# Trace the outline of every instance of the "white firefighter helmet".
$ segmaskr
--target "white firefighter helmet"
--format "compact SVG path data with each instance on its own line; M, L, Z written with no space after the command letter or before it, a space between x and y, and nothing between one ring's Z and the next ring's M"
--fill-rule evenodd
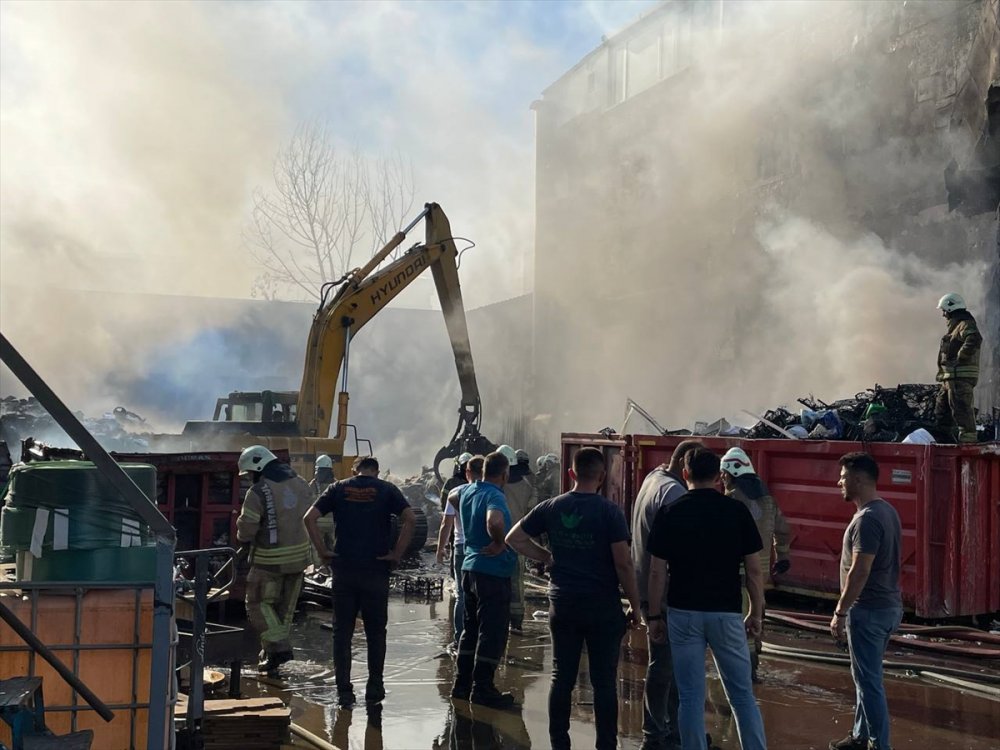
M324 454L320 454L322 455L317 456L315 462L315 469L328 468L333 468L333 462L331 456Z
M469 452L464 452L455 458L456 465L460 466L464 466L474 455Z
M734 477L737 477L744 474L755 474L754 468L748 455L740 448L735 447L728 450L721 460L721 470Z
M275 455L264 446L256 445L247 448L243 450L238 460L239 474L262 471L267 464L277 459Z
M956 293L948 293L941 297L937 305L938 309L942 310L948 313L958 310L963 310L968 308L963 297Z
M556 465L560 462L556 453L548 453L537 458L536 463L536 467L540 470L547 467Z
M515 450L511 446L504 444L497 449L497 452L503 454L511 467L515 467L518 462Z

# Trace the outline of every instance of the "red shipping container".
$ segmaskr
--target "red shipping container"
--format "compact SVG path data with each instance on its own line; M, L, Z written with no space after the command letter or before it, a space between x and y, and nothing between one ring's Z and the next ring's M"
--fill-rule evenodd
M1000 442L969 446L880 443L866 445L844 441L744 440L735 438L709 437L699 439L719 454L736 445L745 449L787 518L792 531L791 569L776 582L778 588L821 597L835 597L839 590L839 567L843 533L854 511L853 504L843 502L838 485L840 455L857 450L868 450L880 464L879 494L898 511L903 526L901 587L905 606L923 618L951 618L1000 612ZM684 436L631 436L608 438L599 435L567 434L563 436L564 471L578 446L600 444L608 455L622 457L609 464L609 486L621 499L611 496L630 516L634 497L645 475L667 459Z

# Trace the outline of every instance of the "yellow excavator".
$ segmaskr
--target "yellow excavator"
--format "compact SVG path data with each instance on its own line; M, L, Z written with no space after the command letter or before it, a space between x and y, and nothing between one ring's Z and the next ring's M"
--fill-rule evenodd
M480 433L481 407L458 274L458 253L448 219L438 204L428 203L420 214L364 265L321 287L321 300L309 332L301 385L298 391L233 392L217 401L213 420L187 422L182 435L200 446L218 445L223 434L229 448L242 448L254 442L275 449L288 449L293 467L303 477L311 476L317 455L330 455L336 479L350 477L350 469L362 443L372 444L360 437L348 418L348 369L351 342L359 330L424 271L431 269L455 358L461 391L458 425L451 441L439 450L434 460L435 474L441 461L468 451L475 454L492 451L497 447ZM379 265L404 241L407 235L422 219L426 220L425 243L415 245L379 270ZM344 455L350 430L354 430L354 454ZM336 433L330 436L334 403L337 408Z

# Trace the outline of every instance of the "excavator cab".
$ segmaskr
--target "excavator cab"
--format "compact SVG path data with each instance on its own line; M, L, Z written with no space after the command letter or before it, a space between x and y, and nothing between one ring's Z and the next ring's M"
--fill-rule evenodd
M283 392L276 391L244 392L237 391L217 400L212 420L189 421L185 426L182 434L191 437L218 433L259 435L263 436L274 435L290 436L299 434L297 422L297 406L298 392L291 391Z
M263 391L261 392L232 392L226 397L217 400L212 421L239 422L284 423L296 422L298 391L277 392L273 391Z

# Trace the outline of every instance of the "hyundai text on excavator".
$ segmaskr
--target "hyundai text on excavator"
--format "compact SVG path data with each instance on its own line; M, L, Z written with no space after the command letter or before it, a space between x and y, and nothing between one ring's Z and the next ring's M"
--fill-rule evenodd
M354 430L355 448L368 441L358 438L356 427L348 422L348 376L350 345L357 332L424 271L431 269L455 359L461 391L458 425L450 442L438 451L433 463L436 474L441 461L465 452L487 453L496 447L480 433L481 408L458 273L458 253L447 217L438 204L428 202L421 213L362 267L351 271L337 281L324 284L308 338L300 391L233 392L217 401L212 421L188 421L182 435L200 444L223 442L213 439L226 434L228 446L241 448L255 442L273 449L288 449L293 468L302 476L310 476L317 455L330 455L337 479L349 476L355 455L344 455L349 430ZM416 244L380 270L375 270L402 242L421 219L426 219L424 244ZM330 437L335 395L337 411L336 433Z

